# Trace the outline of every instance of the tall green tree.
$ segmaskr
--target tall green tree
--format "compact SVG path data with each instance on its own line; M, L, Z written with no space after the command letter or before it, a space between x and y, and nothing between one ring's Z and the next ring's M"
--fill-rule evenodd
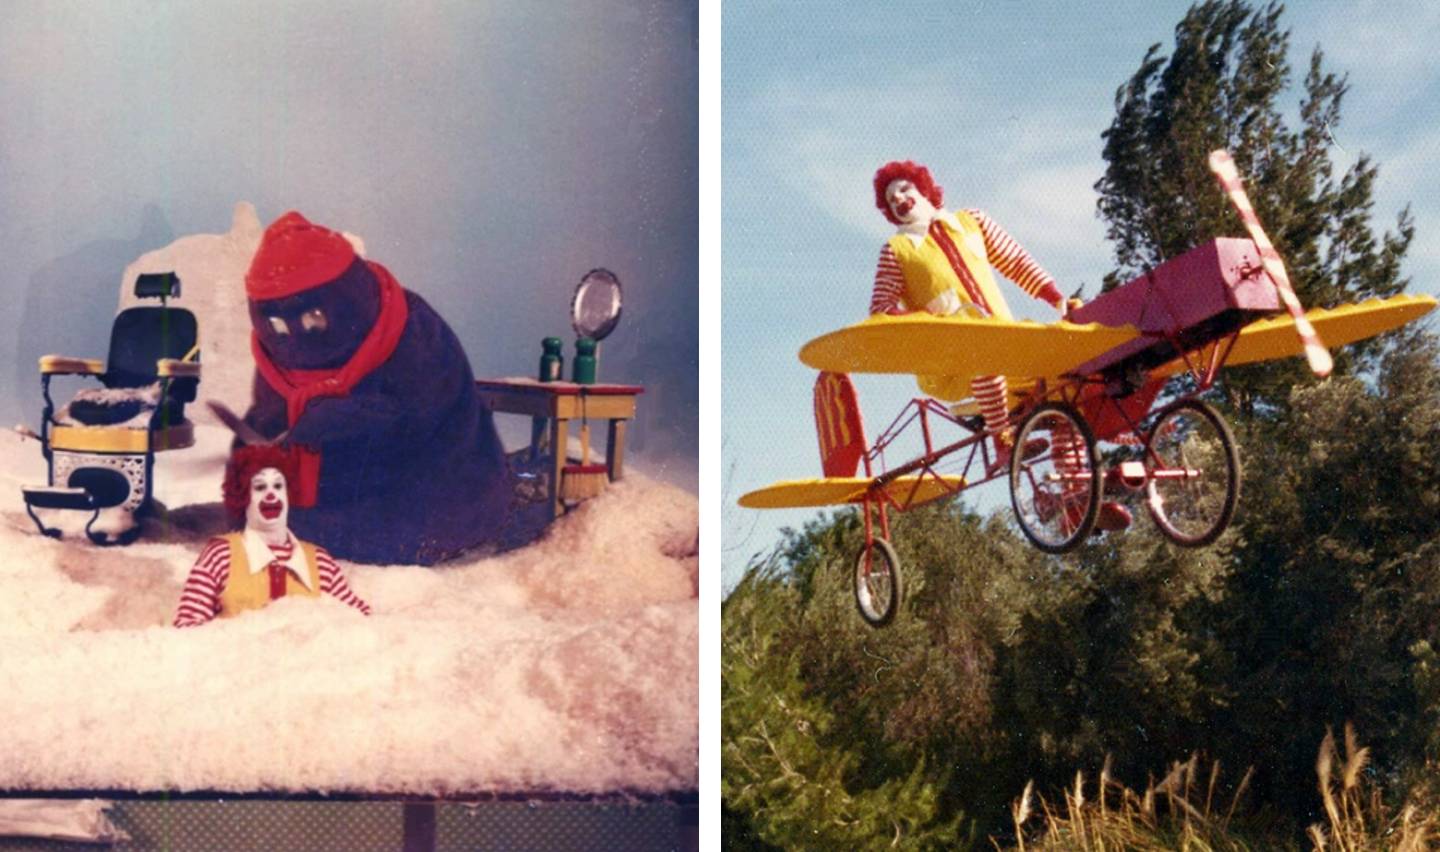
M1174 48L1167 57L1158 42L1145 53L1135 74L1115 92L1115 118L1103 135L1106 170L1096 185L1098 212L1114 245L1116 268L1105 279L1106 290L1217 236L1243 236L1244 229L1208 171L1207 152L1220 147L1231 150L1262 224L1286 262L1294 288L1304 305L1317 307L1397 294L1408 285L1400 266L1415 231L1408 207L1397 215L1394 229L1378 233L1372 223L1374 184L1379 167L1363 152L1339 175L1334 162L1347 77L1327 71L1318 45L1310 55L1299 106L1299 128L1291 129L1284 114L1291 77L1288 32L1281 28L1282 5L1276 3L1257 9L1242 0L1210 0L1192 6L1175 30ZM1302 378L1303 363L1287 361L1230 370L1221 381L1225 398L1236 408L1253 414L1285 405L1289 387ZM1339 373L1374 364L1375 345L1357 347L1338 360Z

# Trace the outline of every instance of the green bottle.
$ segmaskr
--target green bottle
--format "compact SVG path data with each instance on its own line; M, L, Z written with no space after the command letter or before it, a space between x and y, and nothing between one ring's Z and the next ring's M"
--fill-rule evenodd
M573 365L573 381L578 384L594 384L596 380L597 362L595 353L597 346L595 339L587 337L580 337L575 344L577 353Z
M547 337L542 340L542 355L540 359L538 379L542 382L563 381L563 340L558 337ZM532 429L530 459L534 461L549 452L548 418L535 416L532 420Z
M543 353L539 365L539 381L544 382L558 381L563 380L563 342L561 338L555 337L547 337L542 340Z

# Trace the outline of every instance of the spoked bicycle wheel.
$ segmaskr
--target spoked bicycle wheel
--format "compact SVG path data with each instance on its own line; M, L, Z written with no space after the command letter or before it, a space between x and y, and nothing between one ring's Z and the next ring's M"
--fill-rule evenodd
M1023 534L1040 550L1054 554L1067 552L1083 541L1093 530L1099 509L1102 488L1096 444L1089 427L1072 407L1064 403L1050 402L1041 405L1024 420L1015 439L1009 478L1012 505ZM1045 449L1025 459L1024 447L1038 446L1037 439L1043 440Z
M857 608L862 618L873 627L882 627L888 625L898 612L902 596L902 584L898 557L889 542L876 536L869 545L862 545L856 559L854 574L854 591Z
M1211 543L1229 526L1238 500L1240 472L1238 452L1230 429L1218 412L1206 403L1196 400L1185 400L1170 406L1161 413L1147 438L1145 450L1147 508L1152 518L1165 536L1180 546L1198 547Z

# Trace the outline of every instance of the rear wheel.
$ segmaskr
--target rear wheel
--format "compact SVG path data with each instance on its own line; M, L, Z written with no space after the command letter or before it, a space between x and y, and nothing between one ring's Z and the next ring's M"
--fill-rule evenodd
M1196 400L1185 400L1168 407L1158 418L1147 439L1145 452L1147 508L1152 518L1165 536L1180 546L1198 547L1211 543L1229 526L1238 501L1240 470L1238 453L1230 429L1218 412L1206 403Z
M1067 552L1085 540L1093 530L1099 509L1102 492L1096 443L1086 423L1072 407L1064 403L1050 402L1041 405L1024 420L1014 442L1015 448L1024 448L1041 438L1045 443L1045 450L1026 459L1022 449L1013 453L1010 465L1010 492L1015 515L1023 533L1040 550L1054 554Z
M902 584L898 557L888 540L876 537L869 544L862 546L857 556L854 572L854 593L858 611L864 620L873 627L887 626L897 614L902 596Z

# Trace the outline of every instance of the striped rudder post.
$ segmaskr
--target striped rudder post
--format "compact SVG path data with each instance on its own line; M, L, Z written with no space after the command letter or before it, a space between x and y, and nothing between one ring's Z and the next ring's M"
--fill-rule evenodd
M1228 151L1220 149L1211 152L1208 158L1208 165L1236 210L1258 250L1264 269L1275 283L1281 299L1294 322L1312 372L1321 377L1328 376L1333 368L1333 360L1307 317L1292 287L1282 260L1265 233L1243 187L1236 166Z

